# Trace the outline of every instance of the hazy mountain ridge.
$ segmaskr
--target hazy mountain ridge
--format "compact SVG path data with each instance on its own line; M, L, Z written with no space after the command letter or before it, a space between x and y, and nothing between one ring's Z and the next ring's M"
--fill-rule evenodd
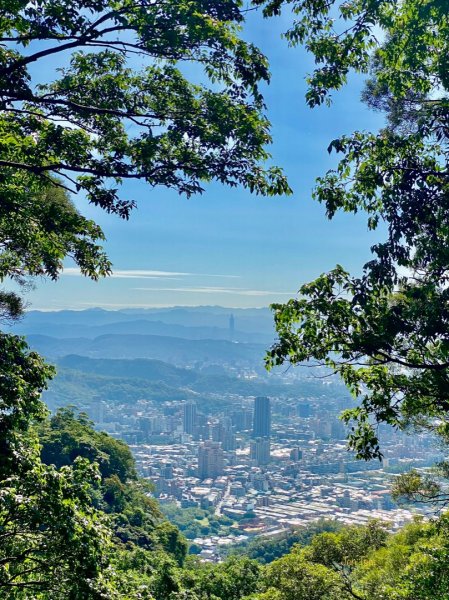
M201 327L222 329L229 333L230 318L232 314L235 321L235 331L263 334L272 334L274 330L272 312L267 308L250 309L213 307L177 307L157 309L131 309L109 310L100 309L48 311L42 311L34 310L27 312L24 318L13 327L15 331L20 330L31 332L30 328L44 323L58 325L79 325L96 327L114 323L133 321L143 321L164 323L168 325L178 325L186 327Z
M185 325L166 323L159 321L140 319L138 320L123 320L105 323L100 325L72 323L55 323L51 321L23 322L14 327L15 332L22 335L45 335L58 338L73 338L80 337L93 339L105 335L137 334L142 335L160 335L164 337L171 337L196 340L205 339L217 339L235 341L247 343L271 343L274 334L239 331L233 330L232 335L229 329L212 326L201 326L189 327Z
M78 354L94 358L147 358L159 360L181 366L193 365L199 362L211 362L252 366L256 365L263 366L263 358L267 347L261 344L247 344L235 343L224 340L193 340L162 336L124 335L108 335L100 336L94 339L80 338L54 338L50 336L38 335L29 335L27 339L30 346L52 360L71 354Z
M103 401L113 404L128 404L133 405L142 399L160 402L167 400L184 400L198 396L185 388L178 388L161 381L151 381L134 377L114 377L70 369L58 368L57 377L50 383L49 388L44 394L44 399L52 411L61 406L73 405L84 410L88 407L92 407Z
M264 368L264 357L274 335L264 343L247 343L213 338L189 339L186 335L214 334L228 336L231 329L215 326L218 322L229 326L229 310L217 307L200 307L196 309L176 308L171 309L108 311L100 309L82 311L30 312L16 330L36 330L45 332L27 335L28 344L57 365L58 373L44 397L52 408L69 403L92 406L102 400L122 404L133 403L145 399L157 402L195 398L205 402L219 402L221 397L267 395L300 397L306 393L319 394L325 391L322 382L278 377L279 369L268 375ZM272 327L271 314L268 309L236 310L235 323L241 323L243 314L249 329L262 319ZM183 332L186 337L170 335L146 335L144 330L160 328L167 333ZM187 326L179 322L191 319L201 325ZM118 333L93 334L113 328ZM159 318L178 322L174 324L163 323ZM64 337L67 332L77 335ZM135 328L140 333L130 333Z
M58 361L58 365L64 368L102 376L117 378L135 378L153 381L163 381L170 384L182 386L194 383L199 378L199 373L193 369L186 369L180 368L159 360L143 359L126 360L114 359L92 359L77 355L68 355Z
M68 355L57 361L57 376L51 383L48 391L44 396L51 408L67 404L74 404L80 406L97 403L102 400L120 404L134 403L143 399L155 401L198 399L213 394L216 404L218 396L232 394L248 396L269 395L300 397L308 393L315 395L329 392L321 380L301 381L288 383L275 377L271 378L247 379L225 374L215 375L196 369L182 369L158 360L140 359L95 359L74 355Z

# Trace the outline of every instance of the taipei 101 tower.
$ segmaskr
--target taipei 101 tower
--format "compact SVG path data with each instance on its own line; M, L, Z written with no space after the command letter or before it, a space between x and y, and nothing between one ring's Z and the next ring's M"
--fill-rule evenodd
M235 325L235 321L234 316L235 315L231 314L229 320L229 335L230 341L233 341L234 339Z

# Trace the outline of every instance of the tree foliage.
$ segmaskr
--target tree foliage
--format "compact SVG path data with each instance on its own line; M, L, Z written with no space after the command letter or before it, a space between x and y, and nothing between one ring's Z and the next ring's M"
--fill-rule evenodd
M36 353L31 351L23 339L12 335L0 334L0 478L2 482L9 477L19 475L32 464L35 457L32 444L28 452L26 435L31 423L41 420L46 416L46 408L40 398L41 394L46 387L48 380L54 375L54 369L44 363L43 359Z
M248 542L231 546L230 553L238 556L242 555L255 560L263 564L268 564L290 552L294 546L298 545L303 546L309 545L314 537L321 533L328 532L337 532L341 529L342 525L337 521L321 519L304 527L295 528L267 538L256 538Z
M365 527L346 527L339 533L327 533L317 536L309 547L299 548L270 564L262 574L261 592L251 596L251 600L308 600L317 599L338 600L342 599L369 600L434 600L447 597L449 587L447 579L447 515L432 523L424 523L418 520L407 525L394 535L386 534L385 529L374 523ZM372 544L359 543L361 540L372 539L373 533L375 538Z
M202 192L205 184L213 180L232 186L241 185L258 194L273 195L291 192L279 167L265 166L270 156L265 148L271 141L260 85L270 81L266 57L253 45L245 42L239 35L246 14L239 0L152 1L146 0L75 0L40 0L32 5L24 0L6 0L0 8L0 282L9 277L22 284L30 277L43 275L57 280L67 256L73 259L83 274L95 279L110 274L111 265L102 248L104 233L96 223L84 217L71 202L68 192L127 219L136 199L119 195L122 182L131 180L142 181L152 187L161 186L189 195ZM19 295L0 290L0 317L15 319L24 311ZM186 70L198 75L188 79Z
M61 188L57 179L50 180L44 187L35 184L20 186L18 179L12 187L4 174L0 183L0 281L8 277L20 284L29 277L46 276L54 280L62 269L64 257L71 257L79 266L83 274L95 279L110 273L110 264L99 244L105 239L102 231L94 222L83 217L75 207L66 190Z
M48 464L53 464L59 468L73 463L77 457L83 457L98 464L102 478L106 479L115 476L124 483L137 477L134 459L128 446L120 440L115 439L103 432L98 432L93 429L93 424L84 413L76 413L75 409L70 407L60 409L47 421L39 428L39 439L42 446L41 455L43 461Z
M238 184L262 194L275 194L289 191L285 180L278 168L265 168L261 165L269 157L264 147L270 142L269 123L264 115L260 84L269 80L267 61L258 49L239 38L239 29L244 19L241 2L209 0L152 2L145 0L93 1L41 0L35 4L13 0L2 4L0 15L0 71L2 143L0 157L6 183L45 182L49 176L59 175L76 192L83 191L92 203L126 218L134 204L132 199L119 199L118 186L126 179L142 180L152 186L162 185L188 195L202 191L203 183L214 179L233 186ZM51 58L61 65L53 81L38 81L35 70L51 63ZM198 65L203 83L196 83L186 78L184 65Z
M198 537L213 535L220 536L230 535L230 528L235 522L225 515L215 515L215 510L212 508L207 510L193 507L189 508L180 508L175 504L162 504L161 509L166 518L177 527L187 539L192 540Z
M336 533L328 532L316 535L311 541L310 545L302 553L309 561L338 569L350 567L371 552L380 548L384 545L388 536L385 524L384 524L373 519L366 527L350 526L345 527L340 531Z
M20 475L12 476L1 482L0 503L0 593L4 598L47 598L62 599L103 598L108 588L108 553L111 548L111 536L107 521L91 502L91 486L96 485L97 471L87 461L77 460L73 467L65 467L60 470L39 463L37 458L35 464Z
M181 586L185 591L193 592L198 599L211 600L219 599L240 600L258 591L261 573L260 565L255 561L244 557L240 558L230 557L224 562L218 565L199 563L193 558L191 564L192 568L183 573L181 579Z
M0 338L1 365L0 390L1 403L0 428L1 453L0 470L0 593L3 597L18 598L102 598L105 587L102 581L107 569L107 555L111 537L105 520L91 502L91 492L98 484L98 473L95 466L81 459L58 471L55 467L45 465L40 461L38 442L31 426L45 418L46 408L39 397L54 371L35 353L30 351L23 339L3 334Z
M46 410L40 395L53 371L39 356L30 351L22 339L11 335L1 337L2 353L0 388L3 405L0 418L2 450L0 469L0 596L7 598L35 598L41 600L98 600L108 598L151 598L150 591L157 588L160 579L159 564L172 564L174 572L182 564L187 552L187 544L176 528L163 520L154 500L148 496L150 486L136 478L135 465L128 446L94 430L84 414L77 415L73 409L63 409L46 422ZM138 576L130 556L141 551L141 561L151 573L147 580Z
M363 99L374 109L383 111L386 116L386 125L379 132L355 132L332 141L328 149L340 157L337 167L318 179L314 195L324 205L329 219L338 211L366 213L368 229L378 229L385 238L372 246L372 259L366 263L360 276L352 275L340 266L301 287L298 298L273 307L279 340L268 353L267 366L313 359L329 366L341 376L359 402L357 408L345 412L343 418L354 425L348 442L361 458L381 457L376 425L383 422L398 428L413 426L428 427L447 438L449 355L448 287L447 283L449 264L448 153L449 81L446 74L449 37L446 2L432 0L349 2L275 1L265 4L266 15L279 12L284 4L290 5L297 18L286 36L292 44L303 43L315 57L317 68L309 78L308 102L312 107L330 98L331 92L344 84L350 69L370 75Z
M171 555L181 566L187 553L187 543L175 525L164 520L156 502L150 495L153 488L148 483L137 476L134 459L128 446L123 442L93 428L93 424L84 413L77 413L74 408L68 407L59 410L48 420L39 427L39 441L41 445L41 457L43 462L60 469L66 466L72 466L82 458L97 466L100 476L99 494L92 494L92 504L110 516L109 522L114 534L114 540L119 546L136 547L152 550L159 548Z
M266 590L258 596L258 600L347 600L350 596L346 593L338 575L323 565L308 562L300 555L290 554L270 564L267 570L265 582Z

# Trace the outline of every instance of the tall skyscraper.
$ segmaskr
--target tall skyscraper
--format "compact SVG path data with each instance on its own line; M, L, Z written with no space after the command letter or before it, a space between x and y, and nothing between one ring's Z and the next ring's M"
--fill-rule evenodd
M196 404L190 401L185 403L184 402L183 411L183 426L184 432L189 434L193 434L196 423Z
M233 341L234 337L235 327L235 322L234 315L232 314L230 315L229 324L229 336L231 341Z
M223 472L223 468L224 464L223 459L223 452L220 443L211 441L209 440L200 445L198 451L198 476L200 479L213 478L220 476Z
M306 418L310 418L312 415L312 411L310 403L302 402L297 406L297 413L299 417Z
M267 397L257 397L255 400L254 416L253 423L253 438L269 437L271 432L271 412L270 399Z

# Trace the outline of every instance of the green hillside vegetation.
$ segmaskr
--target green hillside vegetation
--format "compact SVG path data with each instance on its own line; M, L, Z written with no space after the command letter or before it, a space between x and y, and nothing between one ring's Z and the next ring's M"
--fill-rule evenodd
M219 566L203 565L189 559L181 575L181 584L185 590L174 594L171 598L269 600L440 600L447 598L448 583L447 579L448 555L447 533L448 521L444 516L434 522L426 524L418 521L405 527L398 534L388 534L384 526L374 521L366 527L346 527L339 532L319 534L311 538L309 546L296 545L290 553L262 567L247 557L241 558L232 557ZM243 570L246 574L244 583L241 578Z
M380 524L374 522L366 527L348 527L337 533L329 533L316 536L307 548L297 547L288 555L270 564L264 572L262 587L264 591L251 597L258 600L335 600L356 598L366 600L434 600L447 598L448 518L444 516L434 522L426 524L418 521L407 526L395 535L388 535Z
M45 400L52 406L62 406L73 404L78 406L93 405L102 400L106 400L112 403L123 404L135 404L138 400L147 399L158 402L169 400L181 400L191 397L189 392L166 384L162 382L150 382L146 380L121 377L114 378L64 369L60 369L57 376L46 393Z
M196 381L199 376L197 372L191 369L178 368L168 363L157 360L136 359L132 360L104 359L95 359L72 355L67 355L57 362L61 367L109 377L125 377L135 379L147 379L151 381L170 383L174 386L185 386L190 385Z
M188 508L180 508L175 504L165 504L161 506L161 510L168 520L179 528L182 534L189 540L209 535L225 536L229 534L233 526L237 525L234 521L225 515L217 516L213 508L207 510L192 507Z
M187 543L176 527L163 518L156 501L150 497L151 486L137 476L133 457L128 446L104 433L95 431L86 415L68 408L60 410L51 418L42 423L38 428L39 442L41 446L41 459L45 464L54 465L59 471L66 466L72 466L82 458L98 466L99 477L98 485L91 490L91 501L93 507L104 514L112 535L112 541L115 546L113 564L125 573L127 578L134 579L136 575L133 571L133 561L138 558L140 568L144 566L147 572L153 572L157 564L161 561L182 566L187 552ZM151 576L140 579L142 585L151 586L160 585L151 581Z
M308 545L314 536L326 532L338 532L342 527L340 522L329 520L321 519L304 527L287 530L274 536L257 538L245 543L232 546L226 553L239 556L244 555L263 564L268 564L290 552L293 547L297 545Z

